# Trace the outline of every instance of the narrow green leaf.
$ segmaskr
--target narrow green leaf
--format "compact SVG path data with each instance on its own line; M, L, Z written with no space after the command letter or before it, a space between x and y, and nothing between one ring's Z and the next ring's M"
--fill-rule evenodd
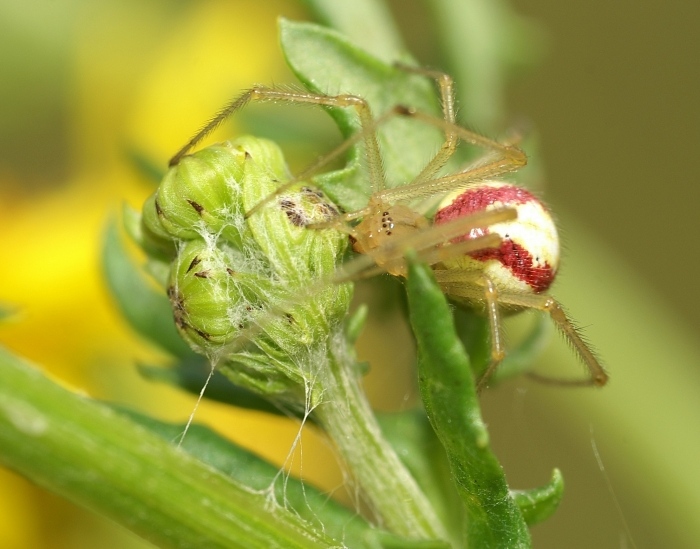
M35 368L0 348L0 463L67 498L111 518L161 547L190 549L215 548L227 549L276 548L320 549L342 545L282 507L270 508L270 501L263 493L255 492L227 477L108 407L69 391L50 380Z
M553 514L558 507L563 495L564 485L563 477L561 473L558 469L554 469L550 482L543 486L538 488L527 490L515 490L510 492L521 511L525 520L528 525L533 525L543 521Z
M238 407L279 415L283 412L268 400L245 388L235 385L217 370L209 380L211 367L206 358L200 355L196 355L181 360L175 364L167 366L146 365L142 364L138 365L139 373L147 379L178 387L192 394L199 395L206 383L206 391L203 395L205 399L221 402Z
M490 335L490 327L486 316L466 307L460 306L455 306L453 315L456 331L470 359L470 365L474 378L478 379L486 370L491 360Z
M502 468L490 449L488 433L481 417L468 357L456 334L448 304L429 268L411 261L407 286L411 322L417 340L419 356L419 386L424 405L432 426L446 450L454 479L468 514L467 538L470 549L499 547L526 548L531 546L529 533L521 512L509 492Z
M158 291L140 274L140 270L124 247L115 220L108 224L105 236L102 258L103 266L109 289L116 300L120 310L132 327L141 335L161 348L176 356L192 356L192 352L178 334L174 324L171 306L166 296Z
M345 332L347 340L350 344L354 344L361 333L365 325L369 311L367 304L361 304L348 318L346 321L346 325Z
M135 146L130 144L123 146L124 155L139 175L147 181L155 185L159 184L162 180L165 173L164 167L157 163L149 156Z

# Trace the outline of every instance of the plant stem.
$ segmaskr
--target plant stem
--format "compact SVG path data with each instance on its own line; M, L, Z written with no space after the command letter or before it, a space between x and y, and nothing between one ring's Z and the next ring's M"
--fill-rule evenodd
M347 350L344 336L338 334L332 338L327 364L321 369L319 382L324 394L323 403L314 411L315 417L336 446L343 459L385 527L396 534L409 539L447 539L446 529L436 515L428 500L384 436L360 386L357 372Z
M76 502L111 518L161 547L184 548L295 548L300 549L338 547L342 544L317 531L289 511L272 505L265 495L240 485L106 406L68 391L47 378L37 370L0 348L0 462L37 483Z

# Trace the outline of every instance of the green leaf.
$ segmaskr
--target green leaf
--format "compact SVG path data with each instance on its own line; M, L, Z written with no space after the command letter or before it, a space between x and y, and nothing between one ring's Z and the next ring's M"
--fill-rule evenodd
M235 385L218 371L210 378L211 367L205 357L197 355L183 359L172 365L164 366L146 365L142 364L138 366L140 374L147 379L178 387L192 394L199 395L206 384L206 390L203 396L207 399L224 403L238 407L279 415L283 414L279 407L274 405L268 400L243 387ZM289 411L285 410L284 415L289 415Z
M103 248L102 262L109 289L115 297L120 310L131 326L141 335L151 342L175 356L192 356L192 352L179 335L175 327L170 303L164 293L157 292L152 284L141 274L139 268L124 247L115 221L111 221L107 227Z
M459 305L454 308L453 315L456 331L470 359L470 366L474 377L478 379L485 371L489 365L491 360L490 333L490 328L488 320L484 315Z
M407 286L411 323L417 340L419 356L419 385L422 399L431 424L447 453L452 473L468 515L467 541L470 549L498 547L526 548L531 546L529 533L522 514L509 492L502 468L489 448L489 439L480 411L468 357L456 334L448 304L429 268L411 261Z
M123 145L123 153L136 172L147 182L157 185L161 182L166 172L160 164L155 161L143 151L131 144Z
M168 548L242 548L277 548L320 549L341 544L283 507L270 507L270 502L264 493L255 492L172 445L109 407L70 392L52 381L35 368L0 348L0 463L27 477L34 482L112 519L161 547Z
M390 11L385 2L376 0L355 0L351 2L339 2L335 0L303 0L313 14L315 19L323 24L336 30L356 43L363 44L364 49L388 63L407 55L398 30L394 22Z
M434 114L438 112L436 94L432 84L428 79L400 70L365 51L337 32L314 24L280 20L281 44L288 64L303 84L311 91L332 95L339 94L352 94L365 98L376 118L400 103ZM378 132L386 176L386 187L392 187L408 183L418 174L442 143L441 132L435 128L412 120L394 118L384 124ZM365 204L371 192L369 180L363 170L359 147L355 147L346 170L315 178L334 201L348 211L360 209ZM329 111L345 137L359 129L356 113L349 108L343 109L336 108ZM411 62L407 57L396 57L394 61Z
M369 310L366 304L361 304L353 313L349 315L346 321L345 333L347 341L351 344L354 344L364 328L368 316Z
M558 469L554 469L550 482L542 487L528 490L512 490L511 494L520 509L527 524L531 526L543 521L553 514L558 507L563 495L564 485L563 477L561 473Z

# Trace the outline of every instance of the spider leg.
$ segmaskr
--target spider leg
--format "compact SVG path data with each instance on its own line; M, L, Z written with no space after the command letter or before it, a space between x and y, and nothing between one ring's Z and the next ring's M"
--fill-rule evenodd
M403 71L428 77L436 81L441 98L443 119L447 123L443 129L445 134L445 140L439 151L435 155L426 165L420 173L414 178L413 183L417 183L430 180L444 166L455 151L459 140L458 135L453 129L456 125L454 83L452 77L445 73L424 68L411 66L396 62L396 67Z
M533 378L545 382L559 385L586 386L594 385L600 387L606 384L609 378L600 362L592 350L583 338L576 327L566 314L561 305L551 296L540 294L519 294L503 292L499 294L499 303L511 306L533 309L548 313L558 328L579 356L589 372L589 378L582 380L552 379L535 373L527 374Z
M490 337L490 354L491 358L489 364L476 383L477 394L483 390L491 377L505 357L501 326L501 317L499 305L500 295L494 283L488 276L481 272L458 271L452 270L436 270L435 275L444 292L451 297L460 298L470 303L483 303L485 312L489 323Z
M268 101L281 103L304 104L312 104L333 107L354 107L358 114L361 128L373 127L374 123L369 105L365 100L357 96L347 94L332 96L301 91L273 88L262 86L256 86L243 93L228 104L218 113L183 146L172 158L169 163L170 166L176 165L186 154L236 112L240 110L252 101ZM381 190L384 186L384 178L378 141L375 132L360 130L360 134L365 143L366 150L365 154L372 190Z
M403 106L397 106L394 110L399 115L413 118L442 129L446 134L453 133L461 140L486 150L487 154L479 160L460 172L425 181L414 181L407 185L382 190L375 195L375 199L382 202L391 204L399 202L432 196L468 186L473 183L494 178L504 174L518 170L527 164L527 156L520 148L511 142L502 143L455 124L450 121Z

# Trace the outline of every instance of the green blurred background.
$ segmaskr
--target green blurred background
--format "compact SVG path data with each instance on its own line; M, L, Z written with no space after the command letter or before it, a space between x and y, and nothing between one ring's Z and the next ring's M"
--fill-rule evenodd
M529 118L539 134L546 179L546 199L559 216L566 247L562 275L553 291L571 311L605 359L613 379L604 390L563 390L516 379L486 394L484 405L494 445L515 488L541 484L554 466L562 468L568 488L560 512L533 531L536 548L636 547L696 547L700 532L700 412L697 327L700 323L700 287L692 284L699 265L696 205L700 198L692 159L700 140L699 6L677 0L663 4L646 1L567 3L542 0L510 2L542 32L540 66L519 75L507 89L508 114ZM127 401L144 408L156 401L159 415L183 420L190 412L192 400L140 382L133 373L132 361L158 355L134 340L115 312L100 281L98 254L102 225L124 199L137 206L150 190L124 160L124 145L136 146L161 163L235 92L253 83L291 82L276 44L275 16L306 17L295 1L166 1L6 0L0 7L0 238L6 258L0 273L0 300L21 309L0 331L0 340L67 382L102 397ZM0 547L11 549L148 546L127 533L4 472L0 477ZM214 410L201 415L266 456L282 461L296 428L245 414ZM422 63L449 68L425 3L394 0L391 5L409 45ZM395 381L395 353L365 340L363 352L373 360L368 390L378 408L400 407L411 383ZM311 466L315 453L305 451L306 475L332 488L339 478L330 466ZM559 371L576 368L566 346L555 341L543 360ZM383 335L394 328L377 314ZM598 448L606 473L599 468L592 445ZM331 131L331 124L320 120L320 131Z

